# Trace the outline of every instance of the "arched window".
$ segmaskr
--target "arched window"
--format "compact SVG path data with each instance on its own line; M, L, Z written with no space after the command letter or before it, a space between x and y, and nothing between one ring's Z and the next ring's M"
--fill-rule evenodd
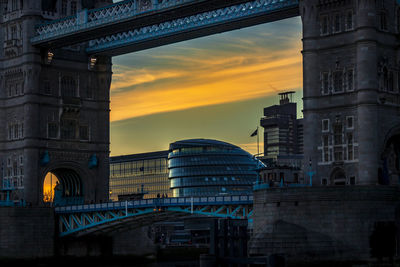
M72 77L68 76L64 76L61 80L61 93L63 97L76 97L77 95L76 91L77 92L75 80Z

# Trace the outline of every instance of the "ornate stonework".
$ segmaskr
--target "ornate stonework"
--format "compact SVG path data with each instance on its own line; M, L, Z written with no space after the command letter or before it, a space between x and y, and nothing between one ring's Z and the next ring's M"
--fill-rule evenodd
M31 46L30 39L34 33L33 26L45 19L56 19L81 10L80 1L68 2L66 7L47 5L40 7L40 1L34 0L21 1L0 1L0 55L3 60L0 64L0 119L2 127L0 129L0 164L2 168L0 175L1 187L8 186L15 192L11 195L18 199L22 199L33 205L41 205L44 176L48 171L57 173L67 192L76 192L75 196L86 202L108 200L109 112L109 89L111 78L111 60L107 57L99 57L92 68L88 68L89 57L84 51L85 45L74 46L50 51L42 51ZM89 168L89 160L94 157L99 160L97 166ZM79 184L81 189L73 191L70 184ZM104 1L94 1L100 5L104 5ZM57 1L56 5L61 5L61 1Z

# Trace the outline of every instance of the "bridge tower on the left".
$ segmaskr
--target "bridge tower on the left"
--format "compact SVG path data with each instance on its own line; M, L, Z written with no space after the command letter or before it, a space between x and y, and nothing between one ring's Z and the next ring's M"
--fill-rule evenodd
M65 204L108 200L109 114L109 89L111 81L111 58L106 56L93 57L85 53L85 44L63 47L57 47L45 50L34 47L30 44L30 38L34 36L35 26L46 20L53 20L68 16L75 16L82 8L92 8L112 1L104 0L81 1L65 0L0 0L0 169L0 187L11 191L11 200L23 200L35 206L42 204L44 179L47 173L53 173L60 181L59 192Z

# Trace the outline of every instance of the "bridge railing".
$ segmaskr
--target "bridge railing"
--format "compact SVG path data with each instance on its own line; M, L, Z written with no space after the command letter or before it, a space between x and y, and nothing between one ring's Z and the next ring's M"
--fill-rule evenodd
M105 7L89 10L85 9L79 12L75 15L66 17L56 20L49 21L36 26L36 36L32 38L31 42L38 42L45 39L54 37L97 26L101 24L111 23L117 21L119 21L149 12L158 11L185 4L191 2L198 1L200 0L152 0L150 5L143 5L142 2L134 0L126 0Z
M158 206L165 207L171 206L210 205L248 204L253 202L253 195L242 195L240 196L223 196L201 197L192 197L170 198L162 198L148 199L129 201L115 202L101 203L81 205L75 205L59 207L55 209L57 213L86 212L90 211L109 210L128 209L137 208L141 208Z

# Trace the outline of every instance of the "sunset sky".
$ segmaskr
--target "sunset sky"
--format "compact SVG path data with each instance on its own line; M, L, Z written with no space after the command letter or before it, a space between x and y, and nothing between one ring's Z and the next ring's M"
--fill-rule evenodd
M256 137L250 137L251 132L255 130L263 113L263 107L278 103L277 93L289 90L296 91L295 99L298 104L298 112L301 111L302 86L301 19L297 17L276 22L196 39L116 57L113 58L113 78L111 88L111 156L147 152L168 149L169 143L179 140L191 138L211 138L233 143L252 153L257 153ZM262 151L262 135L260 135L260 151Z

